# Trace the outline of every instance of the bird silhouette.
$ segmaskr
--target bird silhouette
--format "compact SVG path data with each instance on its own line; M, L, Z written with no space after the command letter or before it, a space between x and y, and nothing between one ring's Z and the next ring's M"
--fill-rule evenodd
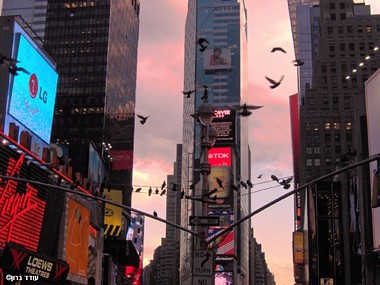
M216 177L216 181L217 181L219 187L223 189L224 189L222 180L220 178Z
M257 176L258 179L261 179L263 174L259 174L261 175Z
M292 61L294 64L294 66L301 66L305 63L303 61L299 59L296 59Z
M158 215L156 211L153 211L153 215L156 217L158 217Z
M242 109L241 110L239 113L240 115L245 117L251 115L252 113L252 112L248 110L256 110L261 108L264 106L248 105L245 103L242 105L235 105L231 107L238 110Z
M186 95L187 98L190 98L190 95L196 91L197 90L190 90L188 91L182 91L183 94Z
M240 183L246 190L248 187L248 186L244 181L240 181Z
M285 184L283 188L285 189L289 189L291 185L292 184L286 184L286 186Z
M140 120L140 122L142 125L145 124L149 116L144 116L137 114L137 116Z
M231 184L231 188L236 191L239 191L239 188L235 185L232 183Z
M155 194L159 194L159 190L156 186Z
M189 187L189 189L193 190L194 189L194 185L192 183Z
M209 41L204 37L200 37L197 41L198 44L200 45L205 44L203 43L209 44Z
M249 187L252 188L253 186L252 182L251 182L248 178L246 182Z
M203 85L204 89L204 93L202 97L201 96L201 100L208 100L208 86L207 85Z
M14 64L18 63L20 62L15 59L11 58L10 58L6 56L1 53L0 54L0 65L6 64L11 65L16 65Z
M152 192L152 188L150 187L148 191L148 196L151 196Z
M281 47L273 47L271 51L271 53L273 53L277 51L279 51L285 53L287 52Z
M279 180L279 184L285 186L290 185L291 180L292 182L293 177L289 177L289 178L281 180L280 182Z
M160 196L162 196L166 193L166 189L165 189L161 191Z
M280 79L279 81L276 81L266 76L265 77L272 85L269 87L272 89L277 88L281 83L284 78L284 74Z
M137 188L135 192L141 192L142 188Z
M185 191L183 190L182 189L180 198L183 199L185 195Z
M166 185L166 181L163 181L162 185L161 186L161 190L163 190L164 189Z
M204 52L207 48L209 46L206 46L202 44L200 44L200 48L199 51Z
M172 185L172 191L177 191L177 186L179 186L175 183L172 183L173 187Z
M28 74L30 74L30 72L25 69L21 67L16 66L16 64L10 64L8 69L11 74L16 76L20 74L17 72L22 72Z
M280 180L276 177L278 176L272 175L271 174L271 179L278 182Z

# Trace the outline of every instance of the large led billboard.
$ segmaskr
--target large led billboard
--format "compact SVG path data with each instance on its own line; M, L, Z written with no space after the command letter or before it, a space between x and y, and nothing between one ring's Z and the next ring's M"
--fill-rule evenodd
M208 73L213 71L231 69L231 49L227 48L223 48L215 47L211 49L206 49L203 53L203 67L205 72Z
M18 75L13 75L13 79L10 90L8 114L37 136L43 141L48 144L50 143L50 138L53 118L56 93L58 79L58 75L54 68L42 54L31 40L27 38L26 34L20 32L15 34L14 45L14 52L13 57L17 59L17 66L26 70L24 71L17 71Z

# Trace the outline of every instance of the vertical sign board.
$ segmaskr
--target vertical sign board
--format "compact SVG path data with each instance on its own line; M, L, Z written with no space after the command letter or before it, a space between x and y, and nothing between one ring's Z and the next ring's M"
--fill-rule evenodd
M367 110L367 122L368 134L369 156L374 155L380 152L380 130L378 126L378 123L380 119L380 114L378 111L378 107L380 104L380 69L378 69L365 83L366 108ZM380 207L373 207L372 213L373 233L373 246L375 251L380 251ZM373 170L377 169L376 161L370 163L371 187L373 187Z
M213 285L214 273L214 254L212 250L196 250L194 251L193 260L193 285Z

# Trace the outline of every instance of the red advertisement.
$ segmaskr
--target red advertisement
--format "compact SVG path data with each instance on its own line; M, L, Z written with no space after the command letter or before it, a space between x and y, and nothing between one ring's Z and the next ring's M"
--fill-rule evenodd
M116 171L119 170L132 170L133 166L133 151L131 150L111 150L112 162L112 170Z
M25 182L19 182L9 179L0 179L0 249L4 248L6 243L13 242L24 246L28 249L36 251L38 247L39 240L46 202L39 198L39 190L30 184ZM2 163L7 167L3 175L11 177L21 177L21 170L26 167L24 163L24 155L22 154L17 158L9 156L7 161ZM5 160L2 156L1 160Z
M231 166L232 156L231 158L232 154L231 147L214 147L216 148L211 148L208 152L208 162L209 162L211 166Z

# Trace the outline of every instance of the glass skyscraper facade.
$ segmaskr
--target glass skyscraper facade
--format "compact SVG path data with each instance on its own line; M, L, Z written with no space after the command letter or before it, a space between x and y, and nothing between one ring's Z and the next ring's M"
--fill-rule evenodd
M185 61L184 90L196 90L195 95L184 99L183 113L182 186L190 196L199 196L202 189L199 168L201 160L201 125L191 116L203 102L202 97L207 86L209 103L217 110L229 109L228 106L239 105L246 100L247 88L247 15L244 1L236 0L225 1L205 0L189 0L188 5L188 12L186 21L185 42ZM222 145L231 148L233 184L239 185L241 180L246 180L250 178L250 152L248 144L247 123L246 118L237 115L231 127L234 131L233 143ZM231 271L236 284L245 280L246 285L249 277L248 258L250 221L247 221L234 229L233 254L223 258L230 261L224 264ZM181 274L180 280L183 285L192 284L192 255L194 248L194 239L189 233L181 232L180 270ZM229 213L235 221L247 215L250 211L250 200L249 189L242 187L239 192L232 191L233 201L233 208ZM189 226L189 215L202 215L201 203L183 198L182 203L181 225ZM213 61L214 55L220 51L224 60L217 62ZM199 38L204 38L208 41L201 44L196 44ZM207 47L202 50L202 45Z
M58 65L59 78L52 137L53 142L69 146L74 169L85 177L87 173L87 164L88 142L92 141L96 144L104 143L113 145L110 153L113 158L113 167L108 182L115 184L116 189L131 185L133 156L134 117L136 85L137 49L139 26L139 0L122 1L82 1L78 2L56 1L48 1L45 36L45 48L56 61Z

